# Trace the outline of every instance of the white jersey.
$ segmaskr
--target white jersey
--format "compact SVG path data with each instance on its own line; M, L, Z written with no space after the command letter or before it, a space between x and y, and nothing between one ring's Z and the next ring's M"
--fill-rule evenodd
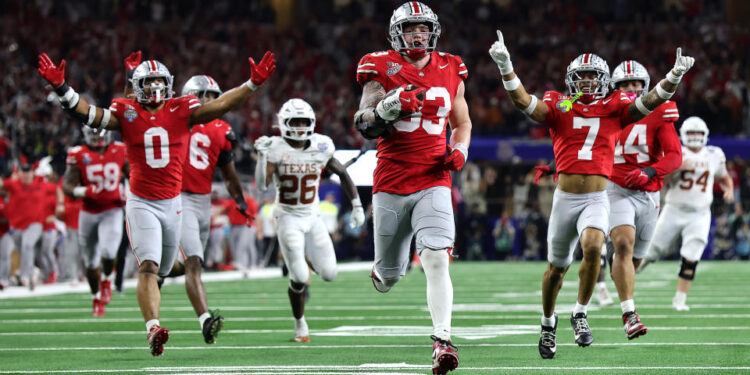
M727 174L724 152L719 148L714 146L706 146L696 152L684 146L682 150L684 169L673 172L668 181L669 186L665 200L666 204L695 210L708 209L712 202L714 181L715 177L721 178Z
M274 181L277 188L276 203L276 210L297 216L308 216L318 212L319 201L318 192L321 172L332 157L335 150L332 140L327 136L314 133L309 140L309 146L304 149L295 149L283 138L279 136L273 136L271 145L269 149L267 161L275 165Z

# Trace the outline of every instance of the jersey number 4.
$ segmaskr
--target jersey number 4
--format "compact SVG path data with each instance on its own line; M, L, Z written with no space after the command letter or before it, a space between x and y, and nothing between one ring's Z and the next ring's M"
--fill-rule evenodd
M702 186L701 192L705 192L707 188L707 185L709 173L708 171L704 171L701 175L694 179L695 170L685 170L680 173L680 182L679 187L683 190L690 190L694 185L698 185Z

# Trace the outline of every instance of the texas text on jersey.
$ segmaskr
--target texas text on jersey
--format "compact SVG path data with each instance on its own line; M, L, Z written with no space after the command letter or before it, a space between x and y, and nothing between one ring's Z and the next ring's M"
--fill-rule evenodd
M130 179L130 191L139 197L156 200L170 199L179 195L182 185L182 171L190 137L189 120L190 114L201 105L196 96L191 95L167 100L163 108L155 113L151 113L143 108L141 104L132 99L113 99L110 109L121 125L123 142L127 145L127 152L131 168Z
M231 143L226 136L232 130L230 125L222 120L217 119L207 124L202 124L193 126L190 133L191 134L189 143L188 160L184 167L184 171L182 183L182 191L200 194L207 194L211 193L211 185L220 152L233 149Z
M442 167L446 151L446 122L452 110L452 102L456 95L460 83L468 77L468 70L460 57L436 51L431 53L429 63L421 70L406 62L396 50L366 54L360 61L357 68L357 82L362 85L371 80L377 81L388 91L400 85L411 84L427 89L421 114L393 123L395 131L390 136L378 139L377 146L378 163L374 173L373 193L382 192L401 194L408 194L435 186L451 187L451 179L449 171Z
M90 213L99 213L117 207L123 207L122 195L120 190L121 172L127 159L126 148L122 142L111 142L106 147L104 153L100 154L91 150L88 145L79 145L69 149L66 163L77 167L81 173L81 186L95 185L93 197L84 197L82 209Z
M673 124L679 119L679 113L675 102L667 101L655 109L652 113L641 120L629 125L622 130L615 147L614 167L610 181L626 188L626 175L635 169L641 169L649 166L655 169L657 175L650 179L642 191L660 191L663 185L663 177L678 167L681 160L681 147L679 138ZM668 153L680 155L672 159L678 160L677 165L665 165L665 157Z
M549 109L549 113L544 121L550 128L557 171L561 173L610 176L612 174L615 142L622 128L633 121L627 109L631 103L626 94L620 90L616 90L607 97L585 104L577 101L570 104L570 97L555 91L547 91L542 99Z
M272 141L268 151L268 162L276 165L276 173L274 173L274 181L277 188L276 204L278 209L285 213L301 216L310 216L317 207L320 174L333 155L335 148L331 139L327 136L313 133L309 141L309 146L302 150L291 147L285 139L279 136L271 137Z

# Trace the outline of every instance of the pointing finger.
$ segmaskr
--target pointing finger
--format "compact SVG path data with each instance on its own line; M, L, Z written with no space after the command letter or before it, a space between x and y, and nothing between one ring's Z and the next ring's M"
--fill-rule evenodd
M498 38L498 40L500 44L504 44L504 40L502 32L500 30L496 30Z

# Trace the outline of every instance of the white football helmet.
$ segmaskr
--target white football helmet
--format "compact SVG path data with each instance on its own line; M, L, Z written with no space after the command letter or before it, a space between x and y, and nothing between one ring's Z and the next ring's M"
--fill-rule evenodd
M222 91L216 81L211 77L207 75L197 75L191 77L183 86L181 94L182 96L191 95L197 96L203 104L205 104L204 100L207 93L215 93L217 97L221 95Z
M83 126L82 131L84 136L84 140L86 144L92 147L105 147L111 143L112 139L112 133L108 130L104 129L98 130L87 126Z
M315 127L315 114L311 106L304 100L297 98L293 98L284 103L277 115L278 119L278 124L282 137L294 140L303 141L311 138ZM291 119L305 119L309 120L307 126L290 126Z
M639 80L643 82L643 87L640 92L636 91L636 95L640 96L644 93L648 92L649 88L650 78L647 69L641 64L634 60L627 60L620 63L614 70L611 77L611 87L616 90L618 83L634 80Z
M158 61L154 60L146 60L139 65L134 71L131 80L136 99L139 103L154 104L158 104L165 100L171 99L173 95L173 77L165 65ZM152 82L146 87L146 80L163 77L165 84L156 84Z
M700 118L695 115L685 119L680 129L680 139L685 146L695 149L699 149L706 145L708 140L709 130L705 122ZM692 132L699 132L703 135L688 135Z
M391 17L389 30L391 46L395 50L404 55L414 58L420 58L435 50L438 39L441 33L441 27L437 16L429 7L422 3L417 1L409 1L395 9ZM405 35L414 33L403 33L404 26L413 23L421 23L426 24L429 28L429 39L426 47L422 47L414 48L413 44L407 43Z
M604 59L593 53L586 53L580 55L576 58L568 65L565 80L571 96L582 92L581 101L588 102L605 97L608 90L610 78L609 68L607 63ZM597 78L590 80L582 79L581 72L596 72ZM582 90L579 88L587 83L590 86ZM591 86L595 84L596 86L592 91Z

